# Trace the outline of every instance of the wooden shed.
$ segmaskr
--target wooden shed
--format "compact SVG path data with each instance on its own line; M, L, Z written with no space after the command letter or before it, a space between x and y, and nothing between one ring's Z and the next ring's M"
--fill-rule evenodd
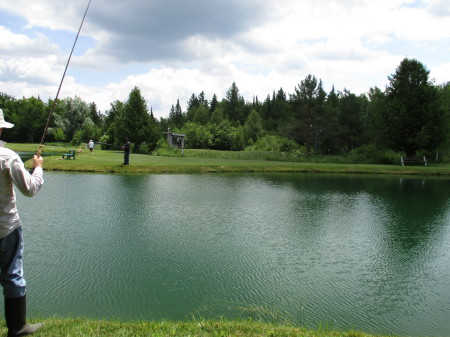
M169 145L169 146L173 147L180 148L184 149L184 144L185 134L180 134L171 132L169 128L168 131L169 132L163 132L167 137L167 141Z

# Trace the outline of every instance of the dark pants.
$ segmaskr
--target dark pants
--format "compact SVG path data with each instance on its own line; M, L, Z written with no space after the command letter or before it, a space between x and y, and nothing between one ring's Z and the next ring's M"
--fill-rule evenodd
M129 158L130 152L124 152L124 164L127 165L129 164Z
M20 226L7 236L0 239L0 282L3 289L4 297L15 298L25 296L26 292L26 282L23 276L23 269L22 265L23 261L23 248L22 229Z

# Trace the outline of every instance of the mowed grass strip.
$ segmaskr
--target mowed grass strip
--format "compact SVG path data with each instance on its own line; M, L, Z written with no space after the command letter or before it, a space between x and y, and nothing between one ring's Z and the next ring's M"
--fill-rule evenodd
M166 157L137 154L130 154L130 165L123 165L123 153L115 151L94 151L92 155L86 152L76 156L76 159L64 159L59 155L45 157L45 169L49 170L64 171L87 172L132 173L208 173L231 172L299 172L332 173L359 173L382 174L427 175L450 175L450 165L444 164L425 166L409 166L405 167L392 165L348 164L316 163L303 163L272 161L225 159L178 157Z
M223 337L227 336L244 337L261 337L265 336L280 337L373 337L376 336L356 331L342 331L326 328L320 328L316 330L309 330L301 327L279 324L266 323L250 320L244 320L230 321L222 319L218 320L190 320L177 322L173 321L152 321L146 322L142 321L128 322L66 318L62 319L58 318L49 318L41 320L31 320L30 322L38 321L44 323L43 327L32 335L38 337L42 336L49 337L91 337L96 336L101 337L105 336L126 337L133 336L137 337L142 336L163 337L181 337L185 336L198 337ZM0 329L0 333L6 334L6 329L3 323Z
M208 158L184 156L170 157L141 154L130 154L130 165L123 166L123 151L110 151L95 149L91 155L87 149L83 149L80 154L76 154L76 159L62 159L62 153L67 152L70 148L51 146L44 146L44 168L47 170L81 172L128 173L191 173L262 172L302 172L325 173L351 173L384 174L421 175L450 176L450 163L440 164L430 164L426 166L413 166L362 164L298 162L222 158L222 152L217 151L218 158L213 158L214 151L208 151ZM16 151L34 151L39 147L35 144L8 144L8 147ZM27 161L26 166L31 167L31 161ZM241 152L242 157L245 157L245 152Z

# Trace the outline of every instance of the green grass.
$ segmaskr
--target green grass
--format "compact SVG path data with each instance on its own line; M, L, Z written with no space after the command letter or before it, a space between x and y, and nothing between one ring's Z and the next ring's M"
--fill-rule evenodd
M288 152L274 151L227 151L203 149L188 149L184 152L186 157L200 158L219 159L255 160L300 162L315 162L342 163L346 163L346 157L335 155L322 156L324 155L305 156L301 151ZM165 148L156 150L154 154L159 156L174 157L180 157L180 149L169 149Z
M305 156L298 152L292 152L292 153L276 151L226 151L220 150L198 149L187 149L185 152L185 157L217 159L227 159L250 160L288 161L294 161L311 162L310 157ZM154 154L159 156L174 157L180 157L180 150L172 148L170 149L165 148L156 150ZM332 160L338 160L343 157L335 156L328 156ZM313 157L316 159L322 158L318 156Z
M122 165L123 161L123 153L119 151L103 151L97 148L91 155L87 149L83 149L82 153L76 156L76 160L63 160L61 154L76 147L45 145L43 151L45 155L44 166L46 170L82 172L129 173L192 173L259 172L263 173L274 172L303 172L326 173L356 173L379 174L426 175L450 175L450 164L431 164L427 166L412 166L360 164L325 163L277 161L233 158L238 155L247 156L245 152L231 153L228 157L222 156L223 152L218 151L214 152L208 151L208 158L187 155L183 157L173 157L136 154L130 154L130 165L126 166ZM36 151L38 145L28 144L7 144L10 149L17 151ZM32 165L28 161L27 166Z
M168 337L172 336L177 337L187 336L196 337L222 337L229 336L244 337L249 336L256 337L260 336L285 337L371 337L376 336L361 332L353 331L342 331L324 328L319 328L316 330L310 330L300 327L258 322L250 320L240 321L216 320L196 320L176 322L172 321L138 321L128 322L66 318L62 319L58 318L47 318L49 319L37 320L45 325L32 336L39 337L59 337L106 336L120 336L124 337L137 336ZM0 329L0 334L6 335L6 329L4 323Z

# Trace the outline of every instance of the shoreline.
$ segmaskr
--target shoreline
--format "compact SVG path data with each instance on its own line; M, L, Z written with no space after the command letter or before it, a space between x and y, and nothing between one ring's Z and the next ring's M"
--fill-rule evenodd
M401 166L400 162L396 164L353 164L333 162L333 158L326 158L331 162L309 162L317 158L308 158L304 161L289 161L269 160L260 158L252 159L252 153L238 152L234 153L215 151L199 154L192 150L183 156L163 156L144 154L130 154L130 165L123 165L123 152L95 149L92 154L83 150L76 154L76 159L63 159L62 154L67 152L69 148L54 147L43 151L44 161L44 170L80 173L85 172L89 173L148 174L203 174L226 173L305 173L362 174L418 176L450 177L450 163L431 163L427 166ZM8 147L17 152L27 152L30 158L34 152L35 144L8 144ZM24 161L26 167L32 167L32 159Z
M63 336L69 337L114 336L129 336L180 337L184 336L199 337L218 337L229 336L252 337L258 336L289 337L383 337L387 336L367 333L355 330L340 330L327 325L320 325L316 330L284 323L268 323L253 319L241 320L227 320L223 318L215 320L207 320L200 318L194 318L190 320L180 321L161 320L157 321L127 321L80 318L61 318L57 317L47 318L37 318L29 319L29 323L41 322L45 325L32 335L34 336L58 337ZM3 324L0 328L0 333L6 334L6 328ZM396 336L389 334L390 337Z
M80 173L84 173L147 174L204 174L227 173L303 173L322 174L326 173L333 174L357 174L409 176L446 177L450 177L450 165L442 164L426 166L407 166L407 167L391 165L359 164L302 163L290 162L243 160L215 159L164 157L145 155L133 155L129 165L122 165L118 159L114 162L106 160L99 163L95 158L88 158L84 157L73 160L64 160L54 156L46 157L44 163L44 169L48 171L54 171ZM26 162L26 167L31 166L31 160ZM138 160L133 161L133 157L138 156Z

